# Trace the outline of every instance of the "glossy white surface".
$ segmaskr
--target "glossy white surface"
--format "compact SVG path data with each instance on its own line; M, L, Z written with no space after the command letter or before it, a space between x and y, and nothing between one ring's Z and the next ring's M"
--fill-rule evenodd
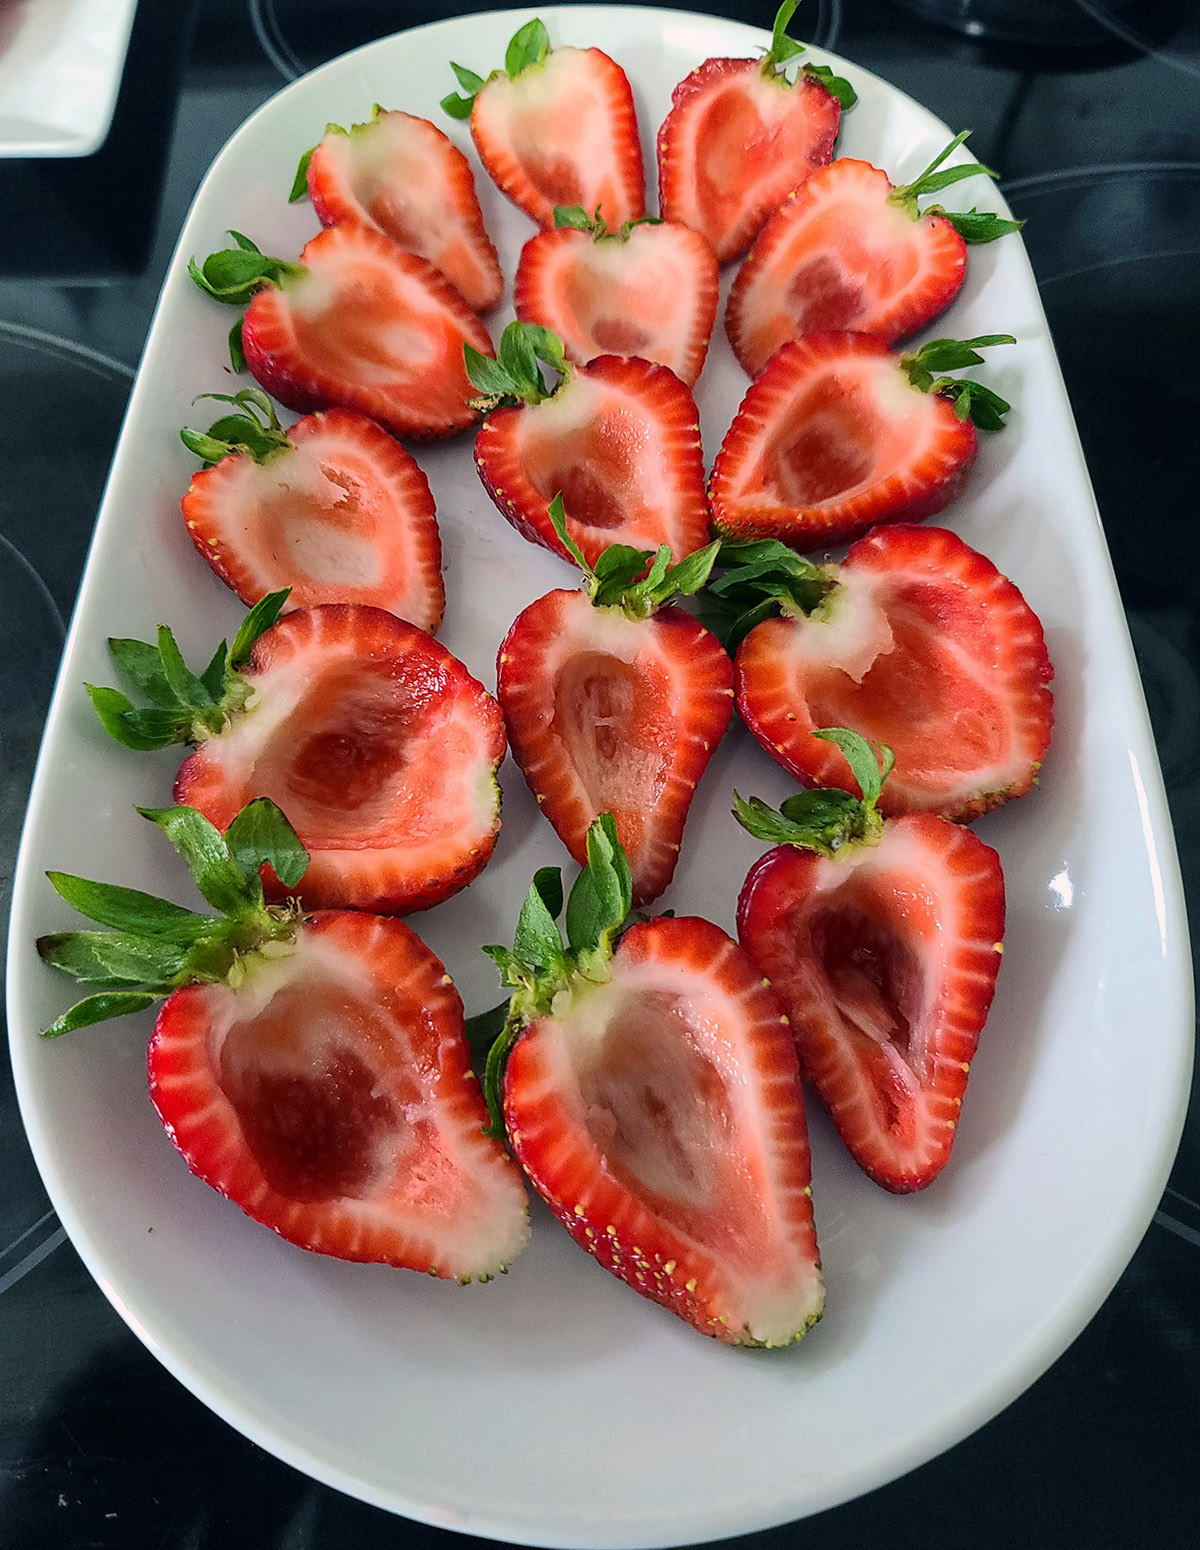
M1017 239L972 251L967 286L935 333L1012 332L1019 344L994 352L985 377L1016 405L1005 433L987 439L965 497L942 519L1012 575L1044 621L1057 674L1056 738L1035 793L977 825L1006 864L1010 920L997 1000L974 1067L955 1154L943 1178L918 1198L888 1197L850 1164L822 1113L812 1112L815 1207L830 1295L825 1320L796 1349L743 1353L710 1343L604 1274L538 1209L533 1243L504 1280L461 1290L402 1272L323 1261L278 1241L191 1177L164 1137L144 1091L145 1017L42 1045L35 1033L70 1001L70 987L35 958L33 936L73 921L40 875L51 866L195 898L161 838L131 808L168 800L174 756L133 756L105 740L79 685L113 680L103 641L173 621L186 653L200 659L242 611L194 554L176 507L195 464L177 440L178 425L204 421L193 394L230 386L221 364L232 312L208 301L186 280L185 259L217 248L230 226L289 258L317 227L309 206L284 203L298 156L328 122L364 119L375 101L431 116L467 148L468 136L437 111L452 58L485 74L529 11L446 22L367 47L296 83L252 117L218 159L198 197L165 289L114 464L39 768L16 888L9 977L14 1069L32 1144L62 1222L113 1304L164 1363L222 1416L293 1465L368 1501L450 1528L544 1545L668 1545L736 1534L835 1505L928 1459L998 1411L1055 1358L1097 1308L1148 1226L1179 1137L1191 1058L1190 974L1176 860L1146 714L1082 457L1028 263ZM464 441L417 453L433 482L446 549L449 604L442 637L490 686L496 644L522 605L568 578L559 560L521 541L489 504ZM411 922L446 962L472 1011L499 999L479 943L506 940L534 867L566 858L510 762L504 769L505 826L494 862L465 896ZM740 25L682 14L583 7L544 12L554 42L603 43L633 78L648 159L674 83L709 54L752 54L765 36ZM761 849L727 815L730 787L780 800L790 783L742 731L730 732L700 787L667 906L731 923L738 882ZM911 177L950 136L943 125L885 84L846 64L862 100L846 118L840 149ZM746 385L719 331L698 395L710 459ZM508 277L531 226L480 176L480 194ZM970 183L972 202L1000 209L990 189Z
M98 148L108 133L119 87L137 0L5 0L0 10L0 157L75 157L89 154Z

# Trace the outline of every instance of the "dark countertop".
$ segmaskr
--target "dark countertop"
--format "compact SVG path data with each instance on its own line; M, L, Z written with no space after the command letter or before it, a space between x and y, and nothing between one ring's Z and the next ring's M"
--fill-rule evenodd
M811 1L793 30L888 78L954 126L972 126L974 154L996 168L1025 232L1091 470L1144 679L1190 896L1200 887L1200 556L1192 440L1200 394L1200 12L1184 0L1045 0ZM294 76L354 45L458 8L329 0L142 0L113 129L101 151L79 162L0 162L0 383L0 762L0 890L6 903L26 795L64 633L130 384L167 260L194 189L216 150L252 109ZM391 1517L307 1480L228 1429L165 1372L120 1320L80 1264L50 1209L27 1151L6 1064L0 1092L0 1549L296 1550L452 1543L456 1536ZM1194 1111L1168 1189L1137 1255L1086 1332L1022 1398L970 1439L898 1482L807 1522L751 1537L746 1545L925 1547L950 1537L974 1546L1192 1546L1200 1513L1200 1129ZM1060 42L995 41L1002 26L1036 26ZM769 28L771 6L758 3L735 14ZM1129 1059L1137 1060L1138 1028L1129 1029ZM729 3L693 7L733 15Z

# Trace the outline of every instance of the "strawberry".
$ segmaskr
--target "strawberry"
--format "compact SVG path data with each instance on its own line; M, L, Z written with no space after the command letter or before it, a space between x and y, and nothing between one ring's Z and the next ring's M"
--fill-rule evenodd
M248 303L244 318L231 330L230 349L235 371L246 368L276 400L299 412L339 406L361 411L395 433L428 438L449 435L475 422L462 357L463 344L490 355L492 344L480 320L427 260L401 250L390 238L366 226L330 227L309 241L295 264L264 256L243 234L232 232L237 248L211 254L201 267L190 261L190 276L209 296L233 306Z
M966 277L966 243L992 242L1024 224L975 210L953 216L937 205L920 214L917 200L976 174L998 175L976 162L937 170L970 133L964 129L916 179L897 188L872 164L843 156L814 172L766 221L730 290L725 322L730 345L751 377L756 377L782 344L807 334L837 329L869 333L892 344L923 327L951 304Z
M489 1055L484 1085L497 1135L506 1131L514 1154L538 1191L578 1244L632 1288L718 1340L739 1345L782 1345L801 1338L821 1314L824 1297L812 1214L807 1130L794 1050L779 1003L756 965L717 926L699 918L659 919L632 925L618 937L630 905L630 873L607 814L588 833L588 862L566 902L567 947L556 923L564 898L558 869L539 871L517 924L515 951L488 947L513 995L505 1025Z
M675 88L671 110L659 130L657 144L661 214L668 220L679 222L705 235L722 264L746 252L767 215L814 171L830 162L841 111L857 101L851 86L824 66L804 65L790 82L785 67L804 48L785 34L798 0L784 0L776 15L771 47L762 60L710 58Z
M837 747L815 731L834 720L894 749L895 768L877 803L885 815L930 811L963 822L1030 790L1049 743L1053 721L1052 674L1041 625L1019 591L986 559L949 531L895 525L876 529L853 546L840 566L813 567L780 544L727 544L717 562L731 568L713 585L730 614L748 610L737 623L709 618L728 645L736 644L737 704L747 727L777 762L807 784L859 792L850 766Z
M691 388L702 370L714 321L718 296L718 265L705 237L679 224L649 221L628 223L615 230L576 207L555 210L556 230L537 233L523 248L514 285L514 302L519 319L545 325L561 338L568 358L581 365L607 353L634 356L668 367Z
M352 411L335 409L299 420L284 433L269 399L256 388L229 395L203 395L236 406L204 434L184 429L182 441L208 465L194 476L181 508L196 549L247 605L269 593L291 585L287 609L336 601L384 608L430 632L438 628L444 608L440 539L428 480L409 454L375 423Z
M174 793L224 831L248 798L262 795L286 804L312 858L299 889L268 873L265 880L271 898L293 893L309 908L344 907L400 913L433 905L469 884L490 858L500 825L496 770L507 748L500 707L457 659L425 632L377 608L331 604L293 612L274 622L286 594L273 593L252 609L228 653L223 642L200 678L188 671L169 629L160 628L157 646L121 639L108 643L120 672L152 701L152 709L139 710L119 691L89 686L89 694L106 729L127 747L158 748L180 741L200 744L179 770Z
M579 368L568 364L558 337L538 325L517 322L504 329L497 362L466 350L468 373L483 397L474 402L492 411L475 439L475 462L482 480L495 505L524 537L571 559L547 515L551 498L562 493L569 535L591 565L614 542L646 550L666 544L679 560L708 541L709 521L697 409L690 391L668 368L635 358L602 356ZM539 360L562 374L557 386L548 389Z
M980 362L975 348L1014 342L1010 336L986 336L966 341L934 340L914 354L896 355L880 340L858 333L823 333L784 345L749 389L715 459L709 488L715 529L732 537L773 537L806 551L850 541L880 522L914 521L942 510L959 492L977 452L976 426L998 430L1010 405L982 385L935 374Z
M146 1008L165 995L148 1051L150 1093L168 1134L193 1173L288 1241L341 1259L389 1263L460 1281L490 1279L520 1251L528 1235L524 1194L516 1170L499 1145L482 1132L489 1118L469 1065L461 1001L442 965L411 930L395 919L336 911L311 916L265 907L259 868L297 883L308 856L277 806L260 798L243 809L222 837L200 814L186 807L144 811L183 856L214 915L201 915L130 889L50 872L54 889L81 913L111 930L64 932L39 939L41 957L99 989L45 1029L48 1037Z
M945 1166L954 1140L972 1058L992 1001L1004 930L1004 886L999 859L973 832L933 815L919 814L883 821L875 804L891 758L885 747L882 772L866 740L844 728L819 733L839 745L863 794L862 802L841 791L806 791L788 799L777 813L758 800L734 802L738 819L756 837L778 843L751 868L738 902L739 938L769 978L787 1011L804 1078L815 1088L855 1160L879 1185L899 1193L926 1187Z
M651 555L622 547L606 549L593 569L576 553L586 578L583 591L554 590L522 611L500 647L496 691L504 713L512 752L546 817L577 862L585 862L588 829L599 813L610 812L633 871L633 900L641 905L657 897L672 880L693 791L730 719L733 692L731 664L716 639L687 613L665 604L672 595L693 593L705 582L718 546L714 544L671 567L668 549L660 548L645 580L637 581ZM556 498L552 515L566 545L561 502Z
M880 337L890 344L921 329L951 303L965 279L967 243L990 242L1024 224L985 213L948 214L937 205L920 214L917 200L969 176L997 174L975 162L937 170L970 133L964 131L910 184L894 187L885 173L865 162L843 157L813 173L765 223L733 284L726 313L726 331L740 363L755 377L783 343L820 331L851 330Z
M386 111L377 105L369 122L346 129L330 123L320 143L302 156L290 196L293 202L308 193L323 227L356 223L381 231L405 250L428 260L475 311L486 311L499 301L504 286L496 251L485 229L469 162L445 134L429 121L400 111Z
M611 229L644 215L644 178L640 143L631 89L623 70L598 48L551 47L544 24L534 18L513 35L506 52L505 67L485 79L455 63L451 66L465 95L452 94L443 99L442 108L455 119L470 119L471 133L483 165L498 187L539 225L553 226L555 206L578 205L601 213Z

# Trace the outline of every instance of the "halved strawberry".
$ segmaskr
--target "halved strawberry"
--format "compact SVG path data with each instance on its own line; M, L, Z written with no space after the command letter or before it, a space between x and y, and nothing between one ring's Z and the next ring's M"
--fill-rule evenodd
M986 336L967 341L932 340L914 355L895 355L882 340L855 333L818 333L782 347L750 387L715 459L710 484L714 528L733 537L777 538L802 551L823 548L859 537L878 522L914 521L941 511L961 489L977 451L976 425L997 430L1010 405L979 384L933 375L981 361L974 348L1014 342L1010 336Z
M483 165L501 190L541 226L553 226L555 206L579 205L599 212L613 229L644 215L644 178L639 135L631 89L622 68L598 48L551 47L544 24L537 18L525 24L509 42L503 70L494 71L486 80L455 63L452 68L465 96L451 94L441 101L443 109L457 119L469 118L472 135Z
M342 1259L389 1263L456 1280L489 1279L520 1251L528 1235L524 1193L516 1170L499 1145L483 1133L489 1117L469 1064L461 1001L442 965L413 932L396 920L349 913L299 914L264 907L260 867L297 882L308 857L276 806L259 799L239 813L224 837L192 809L144 810L186 858L204 898L221 913L203 916L129 889L51 872L54 888L83 914L113 930L61 933L38 940L43 958L100 989L50 1025L49 1036L144 1008L165 995L148 1051L150 1093L164 1125L192 1172L293 1244Z
M538 233L523 248L514 285L514 303L519 319L546 325L560 337L568 357L580 366L603 354L634 356L664 365L691 388L703 369L718 300L718 265L706 238L682 225L666 222L629 223L614 230L576 206L555 211L557 230Z
M184 429L183 443L210 465L194 475L181 507L193 543L216 573L250 606L268 593L291 586L285 610L337 601L381 607L430 632L437 630L445 606L440 539L428 480L405 448L372 421L352 411L335 409L299 420L284 433L269 399L255 388L232 395L204 395L237 406L203 434Z
M302 157L290 197L294 202L307 191L323 226L359 223L379 229L404 249L428 260L475 311L485 311L498 303L504 286L496 251L485 229L469 162L443 132L427 120L403 112L386 111L377 105L369 122L346 129L330 123L320 143Z
M838 330L867 333L892 343L923 328L955 298L965 278L967 243L989 242L1022 226L987 213L952 214L935 205L921 215L917 200L969 176L997 174L976 163L937 170L970 133L964 131L910 184L894 188L886 174L868 163L844 157L813 173L764 224L730 292L725 325L736 356L751 377L759 374L782 344L814 332Z
M223 643L200 679L188 672L169 630L161 627L157 648L137 641L109 641L121 672L153 701L155 709L137 710L117 690L88 688L98 713L113 737L137 749L187 741L201 744L179 769L175 800L195 807L223 831L250 797L267 796L286 807L312 858L298 890L268 873L265 881L271 898L294 892L307 907L345 907L400 913L433 905L469 884L490 858L500 826L496 770L506 748L502 714L496 702L449 651L426 633L377 608L329 604L289 614L274 624L284 595L275 592L252 610L227 656Z
M740 595L742 607L769 596L782 617L764 619L762 606L753 609L756 622L736 650L737 705L748 728L773 758L805 783L859 792L850 766L837 746L818 736L816 728L843 724L894 750L895 766L878 802L883 813L933 812L963 822L1031 789L1049 743L1053 721L1052 674L1041 625L1019 591L992 563L952 533L934 527L879 527L853 546L840 566L812 567L778 544L726 545L717 563L733 566L717 584L729 601Z
M823 66L804 65L790 82L784 68L804 48L785 34L798 0L784 0L776 16L771 48L762 60L710 58L675 87L671 110L659 130L657 146L661 214L705 235L722 264L746 252L767 215L814 171L830 162L842 109L852 107L857 97L850 85Z
M717 549L715 543L668 570L669 552L661 548L645 581L635 581L652 556L632 550L606 551L593 570L576 556L587 576L583 591L552 591L521 612L499 649L496 686L514 756L543 812L578 863L585 862L588 828L601 813L610 812L632 869L634 903L646 904L667 888L675 869L693 791L730 720L733 692L731 662L715 638L682 609L664 605L672 595L694 593L705 581Z
M811 1202L809 1148L794 1049L779 1003L757 967L719 927L699 918L661 919L633 925L617 940L630 904L629 874L610 819L604 817L589 833L587 865L566 903L567 949L555 923L563 902L557 869L539 871L518 923L515 952L488 947L513 995L506 1024L489 1057L486 1088L498 1135L506 1127L513 1152L546 1202L579 1245L635 1290L722 1342L743 1345L781 1345L800 1339L820 1316L824 1300Z
M479 318L428 261L403 250L381 232L360 225L330 227L309 241L295 264L267 257L240 233L231 233L239 247L210 255L202 267L190 262L191 277L209 295L230 305L250 304L230 335L231 354L236 371L248 368L259 383L281 403L300 412L339 406L359 410L398 434L440 438L476 421L462 358L464 343L489 356L492 342Z
M883 773L865 740L843 728L824 732L841 747L865 796L862 803L840 791L807 791L787 800L778 814L759 801L734 800L738 819L758 838L780 842L750 870L738 903L739 938L772 983L787 1011L804 1078L813 1085L856 1161L879 1185L899 1193L926 1187L945 1166L956 1134L969 1068L992 1001L1004 929L1004 884L998 856L969 830L926 813L882 822L875 808Z
M495 505L524 537L570 559L547 514L553 496L562 494L569 536L592 565L607 546L618 543L649 550L666 544L678 560L708 541L709 519L697 410L690 391L668 368L636 358L602 356L579 368L568 364L558 338L541 326L517 322L505 328L498 362L467 352L469 376L484 397L475 401L492 410L475 440L475 462L482 480ZM563 375L556 387L548 389L538 360Z

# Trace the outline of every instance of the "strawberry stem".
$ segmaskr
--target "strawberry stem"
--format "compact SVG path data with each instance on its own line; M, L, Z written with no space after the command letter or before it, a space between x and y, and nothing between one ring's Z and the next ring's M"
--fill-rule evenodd
M832 858L852 847L879 842L885 822L877 811L878 796L894 764L894 753L884 744L873 744L848 728L826 728L811 735L836 745L845 756L862 797L837 788L821 788L801 791L786 799L777 811L757 796L746 801L733 792L733 812L739 823L755 837L773 845L788 844Z

